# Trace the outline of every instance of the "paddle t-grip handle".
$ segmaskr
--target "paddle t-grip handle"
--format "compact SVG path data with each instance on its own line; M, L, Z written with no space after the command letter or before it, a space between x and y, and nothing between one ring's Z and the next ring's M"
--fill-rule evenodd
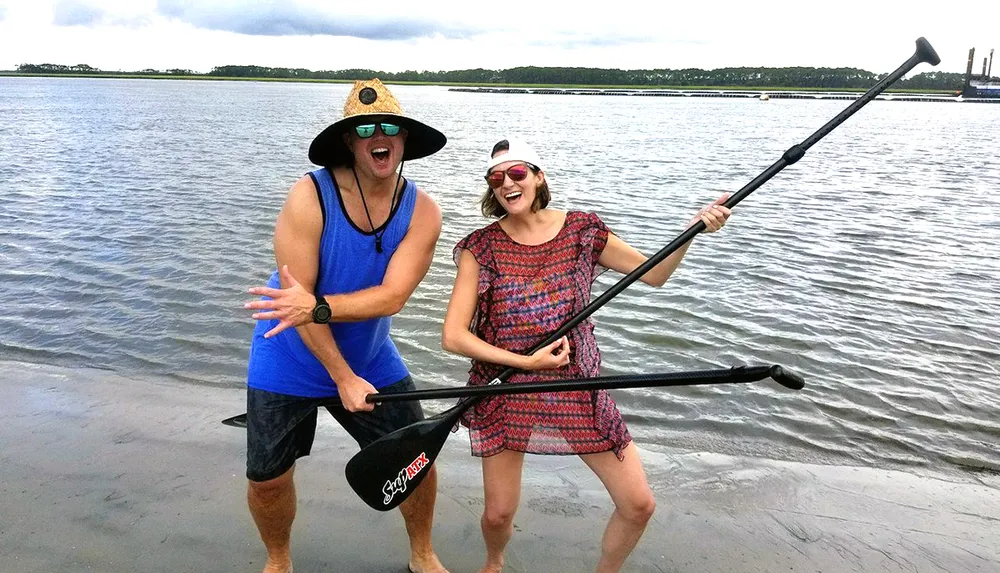
M928 63L934 66L938 65L940 62L940 58L929 42L923 37L921 37L916 40L916 51L914 55L918 60L920 62Z
M770 367L769 374L772 379L783 386L790 389L799 390L803 388L805 384L804 378L797 373L779 365L774 365Z

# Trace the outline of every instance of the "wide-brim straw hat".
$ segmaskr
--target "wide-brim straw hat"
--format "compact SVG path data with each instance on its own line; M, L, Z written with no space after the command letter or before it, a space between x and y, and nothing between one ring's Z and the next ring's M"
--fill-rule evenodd
M385 118L385 123L395 123L407 131L403 156L403 161L422 158L437 152L445 146L447 139L441 132L425 124L404 115L397 99L378 78L370 80L356 81L344 104L343 117L323 130L312 142L309 149L309 160L315 164L327 167L353 165L353 154L344 142L343 134L354 125L366 123L366 118Z

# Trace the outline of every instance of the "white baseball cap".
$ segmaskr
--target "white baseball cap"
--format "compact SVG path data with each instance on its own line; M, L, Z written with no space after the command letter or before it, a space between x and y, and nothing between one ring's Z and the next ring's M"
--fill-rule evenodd
M541 166L538 156L532 147L524 141L517 138L508 137L504 139L508 142L509 147L506 151L500 150L496 156L488 158L487 167L487 173L496 166L502 163L513 161L522 161L532 165L541 170Z

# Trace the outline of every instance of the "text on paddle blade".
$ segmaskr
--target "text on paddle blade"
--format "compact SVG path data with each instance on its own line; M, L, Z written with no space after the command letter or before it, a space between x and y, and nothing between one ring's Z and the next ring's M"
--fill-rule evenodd
M398 475L393 479L387 480L382 491L385 496L383 501L384 505L389 505L396 494L406 491L407 483L411 480L422 470L431 464L424 451L418 455L416 459L400 471Z

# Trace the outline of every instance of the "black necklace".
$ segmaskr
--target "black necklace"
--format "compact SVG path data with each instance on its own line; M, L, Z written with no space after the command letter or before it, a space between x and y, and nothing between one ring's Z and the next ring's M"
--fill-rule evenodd
M371 218L356 171L352 164L352 171L363 205L369 224L375 237L375 244L376 252L380 254L383 252L382 241L382 237L386 228L382 228L381 232L376 231L375 227ZM402 162L401 162L398 174L390 204L389 215L386 221L391 217L401 177L402 167Z

